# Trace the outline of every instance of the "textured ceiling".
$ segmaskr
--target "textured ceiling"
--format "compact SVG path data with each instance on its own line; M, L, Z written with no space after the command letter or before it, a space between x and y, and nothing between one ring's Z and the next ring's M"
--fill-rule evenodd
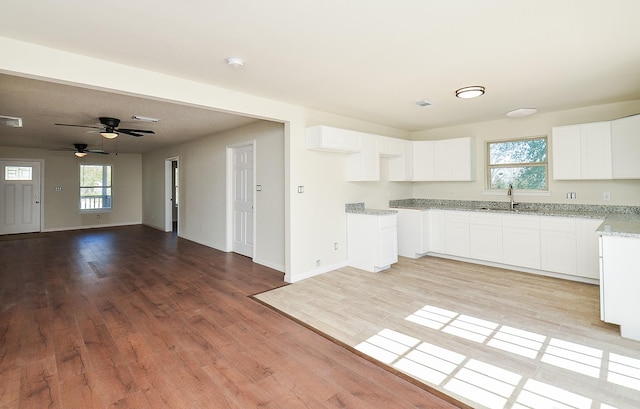
M3 19L0 30L2 36L177 76L225 88L411 131L503 118L506 112L519 107L536 107L540 113L640 98L640 0L543 0L529 1L497 0L323 0L219 1L191 0L187 2L156 0L89 2L84 0L44 1L7 0L3 2ZM43 103L37 108L56 122L89 121L108 111L104 95L100 103L84 104L80 110L69 101L57 111ZM138 106L133 98L114 102L108 116L129 117L133 114L159 116L153 112L139 112L152 107L163 113L180 107L170 106L165 110L151 101ZM467 85L484 85L488 93L474 100L456 99L453 91ZM247 62L241 72L231 71L224 61L229 56L241 57ZM24 107L25 116L37 113L29 100ZM434 103L425 109L414 105L421 98ZM216 125L207 124L210 134Z

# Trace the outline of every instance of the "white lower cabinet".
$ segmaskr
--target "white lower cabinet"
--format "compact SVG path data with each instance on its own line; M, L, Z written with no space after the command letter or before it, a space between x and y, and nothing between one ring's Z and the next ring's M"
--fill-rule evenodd
M445 253L444 238L444 211L440 210L429 210L429 225L430 229L429 234L429 251L437 253Z
M403 233L398 235L398 255L411 258L417 258L428 252L430 247L429 242L429 210L407 209L398 209L397 215L398 231Z
M503 263L503 248L502 215L498 214L484 213L473 212L469 216L469 254L470 258L494 262L499 263Z
M540 269L541 264L540 255L540 240L539 219L537 216L525 215L503 215L503 262L510 265L535 269Z
M398 262L397 231L397 214L389 214L377 215L358 213L347 213L348 260L350 266L373 272L378 272L387 269L394 263Z
M640 309L640 298L637 293L640 286L640 239L628 237L612 236L601 236L601 270L600 274L601 308L601 318L607 322L620 325L620 330L623 337L640 340L640 317L638 313Z
M551 217L540 217L541 266L541 269L548 271L572 275L577 275L577 249L576 218Z
M453 211L444 211L444 252L447 254L462 257L469 257L469 215L467 212Z
M598 280L600 276L599 243L599 237L596 232L604 220L602 219L576 219L577 237L577 271L576 275L579 276Z
M466 211L398 209L398 230L399 254L406 257L417 258L429 253L433 253L501 264L509 266L598 280L600 276L597 230L603 220L525 214Z

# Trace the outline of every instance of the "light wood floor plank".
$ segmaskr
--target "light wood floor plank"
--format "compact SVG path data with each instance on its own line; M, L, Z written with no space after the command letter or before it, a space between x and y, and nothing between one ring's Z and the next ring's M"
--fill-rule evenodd
M599 317L599 290L597 286L433 257L425 257L417 260L403 258L389 270L373 273L347 267L264 293L256 295L258 299L355 350L367 351L392 370L398 370L446 394L450 394L473 407L494 407L490 400L483 400L482 393L496 393L501 389L491 383L473 392L458 393L462 380L473 385L483 385L482 380L469 381L469 377L482 378L484 372L508 373L517 380L494 402L504 401L504 407L511 408L544 384L582 397L589 402L588 408L600 409L604 403L618 409L640 408L640 342L620 338L618 326L603 323ZM430 368L440 368L436 362L444 353L462 356L450 372L443 371L440 378L417 374L408 363L410 358ZM390 345L386 334L392 334L391 339L407 336L416 342L393 354L399 346ZM633 362L622 368L611 357L618 355ZM630 375L620 381L618 372L624 370ZM425 321L425 317L432 318L433 311L438 311L437 320ZM526 330L525 338L513 336ZM384 340L383 355L378 355ZM479 372L474 367L490 368Z

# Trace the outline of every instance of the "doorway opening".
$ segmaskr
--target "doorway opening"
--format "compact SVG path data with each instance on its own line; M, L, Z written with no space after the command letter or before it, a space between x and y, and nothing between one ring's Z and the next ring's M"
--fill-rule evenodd
M177 235L179 230L179 188L180 183L179 172L179 161L178 157L174 157L165 159L165 217L164 230L167 232L173 232L173 234Z

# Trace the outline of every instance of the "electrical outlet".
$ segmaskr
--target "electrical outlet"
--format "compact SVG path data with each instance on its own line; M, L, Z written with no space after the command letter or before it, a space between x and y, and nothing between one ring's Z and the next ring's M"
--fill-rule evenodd
M321 265L321 261L322 260L318 259L316 261L316 267L320 266Z
M603 200L605 201L609 201L610 199L610 192L604 192L603 195Z
M338 250L338 244L336 241L334 244L334 250Z

